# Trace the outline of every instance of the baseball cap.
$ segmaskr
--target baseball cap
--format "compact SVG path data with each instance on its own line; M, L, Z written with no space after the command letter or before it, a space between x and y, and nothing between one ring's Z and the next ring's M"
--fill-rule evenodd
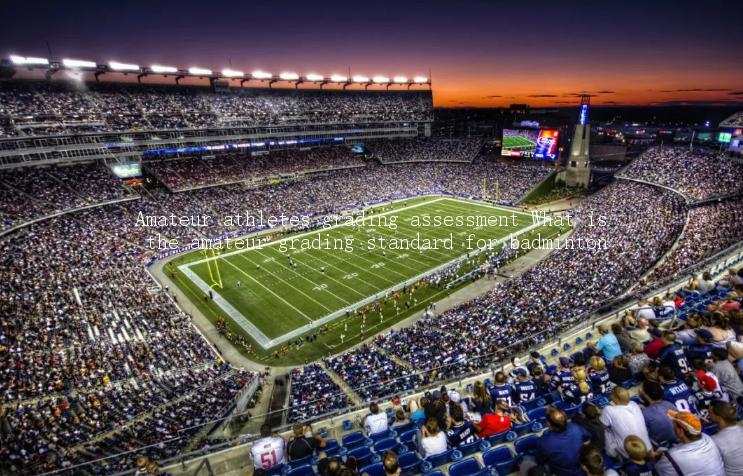
M538 352L534 351L533 350L530 354L531 357L536 359L540 358L540 354Z
M696 335L705 340L712 340L713 336L711 332L705 329L701 328L696 328L695 331Z
M571 359L563 356L559 358L559 362L561 366L566 367L570 366L571 362Z
M517 376L521 376L526 377L527 375L527 374L526 370L522 368L517 368L519 369L516 369L515 373Z
M432 394L432 398L435 400L439 400L441 397L441 393L439 390L435 390Z
M514 357L512 361L514 367L519 367L521 366L521 362L519 358L518 357Z
M697 378L699 381L700 386L702 386L705 390L709 391L713 391L717 389L717 384L716 380L708 375L702 370L698 370L696 373Z
M461 400L461 395L455 390L449 390L448 393L450 400L455 403L459 403Z
M658 337L661 337L662 335L662 331L658 328L657 328L652 327L648 329L648 333L651 335Z
M701 434L702 428L701 421L697 417L692 414L688 412L681 412L672 410L668 410L667 414L670 418L683 426L688 433L696 435Z

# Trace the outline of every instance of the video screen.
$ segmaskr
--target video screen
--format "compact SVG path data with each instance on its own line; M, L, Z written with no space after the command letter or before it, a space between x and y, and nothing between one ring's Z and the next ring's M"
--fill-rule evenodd
M125 179L139 177L142 175L141 169L141 165L138 163L127 163L125 164L112 164L111 169L114 175L119 178Z
M548 160L553 161L558 158L558 147L559 131L547 129L504 129L501 153L502 156L532 158L536 160Z

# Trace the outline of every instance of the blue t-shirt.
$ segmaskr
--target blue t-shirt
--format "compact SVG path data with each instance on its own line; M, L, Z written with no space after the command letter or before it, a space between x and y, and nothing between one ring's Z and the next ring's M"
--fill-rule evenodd
M658 443L666 441L669 442L675 442L677 439L671 419L667 414L668 410L678 411L673 403L664 400L650 405L642 409L642 413L647 427L649 436L654 442Z
M609 361L611 361L616 357L622 355L622 352L616 336L610 333L601 337L598 342L596 348L603 353L604 358Z
M549 465L551 473L557 476L576 476L584 474L579 463L579 452L584 443L591 439L591 435L587 430L580 426L573 423L568 423L565 431L560 433L547 431L537 440L535 457L538 464L543 465Z
M654 476L657 474L654 469L654 465L650 461L646 461L642 464L640 464L630 461L623 465L620 472L624 476Z

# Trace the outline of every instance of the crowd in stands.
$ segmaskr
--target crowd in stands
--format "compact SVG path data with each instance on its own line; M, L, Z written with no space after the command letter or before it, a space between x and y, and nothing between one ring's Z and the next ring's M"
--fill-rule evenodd
M114 177L107 167L99 163L81 165L45 167L41 168L30 167L0 172L0 231L23 222L58 212L126 197L132 193L121 186L120 181Z
M675 275L681 271L715 254L740 241L743 236L743 200L737 199L729 201L696 207L689 210L687 225L677 247L669 254L660 266L655 271L643 281L650 283Z
M685 147L666 146L649 148L631 163L621 172L622 176L639 179L669 187L681 193L690 200L694 201L707 199L743 191L740 178L743 173L743 164L732 160L717 151L697 150L691 151Z
M314 363L303 367L292 369L291 374L291 381L290 406L288 418L288 422L307 421L318 415L322 415L331 411L346 407L348 403L347 396L341 389L323 369L319 364Z
M434 162L438 161L453 162L472 162L479 152L482 146L482 141L478 139L461 138L463 139L425 139L380 141L368 144L373 154L377 158L383 163L410 162Z
M370 402L368 414L359 420L360 431L347 432L342 438L346 459L338 458L338 440L327 440L307 426L296 425L288 442L265 427L252 450L256 475L286 465L317 464L317 475L412 474L445 466L449 475L474 474L485 466L500 474L619 476L659 475L730 476L743 472L743 426L739 421L743 411L743 334L743 270L731 270L717 283L701 276L669 298L669 302L652 305L642 302L615 323L598 325L598 336L586 336L589 345L568 349L553 362L533 350L527 363L513 357L511 371L497 371L493 380L477 381L463 392L445 386L416 398L392 398L392 408L384 413L376 402ZM668 313L668 305L679 312L702 301L709 309L678 320ZM259 456L269 443L279 457L269 462ZM643 364L630 371L626 361L641 353ZM478 452L479 459L463 459ZM312 464L307 458L314 455L318 459Z
M365 165L363 159L357 154L352 153L347 147L328 147L305 150L296 149L275 151L265 155L230 155L211 158L189 158L170 160L156 160L146 163L146 167L170 189L174 190L271 177L302 172L316 171Z
M80 84L71 82L6 81L0 84L0 137L69 134L88 132L100 132L268 125L303 123L356 123L390 121L416 121L432 119L432 100L430 91L336 91L272 89L242 89L218 93L204 87L99 83Z

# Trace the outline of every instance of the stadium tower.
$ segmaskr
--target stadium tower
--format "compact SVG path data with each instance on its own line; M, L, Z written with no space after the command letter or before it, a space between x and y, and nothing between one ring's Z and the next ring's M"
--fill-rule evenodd
M590 167L589 153L590 133L590 125L588 119L590 96L584 94L581 99L579 118L578 124L576 124L572 141L565 177L565 182L567 186L576 187L574 186L585 187L589 186L591 172Z

